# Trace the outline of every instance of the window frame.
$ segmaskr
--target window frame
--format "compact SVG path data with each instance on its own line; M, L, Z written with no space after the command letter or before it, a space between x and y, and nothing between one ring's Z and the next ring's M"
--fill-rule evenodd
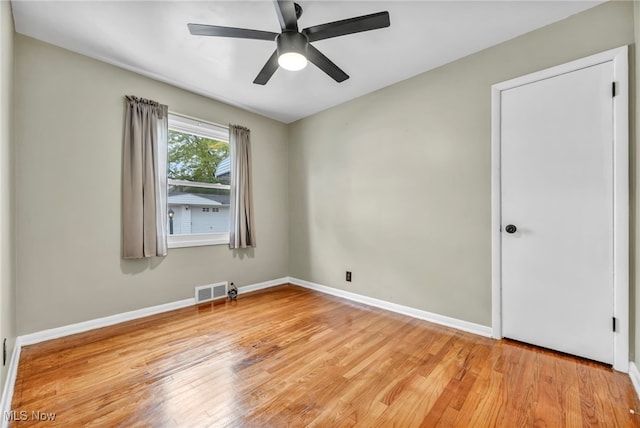
M201 137L213 139L219 141L227 142L230 146L231 166L233 162L234 151L229 138L229 128L225 126L189 117L173 112L169 112L168 119L168 128L175 131L192 134ZM175 234L171 235L167 232L167 245L169 249L191 247L230 244L230 232L215 232L217 233L181 234ZM207 188L222 189L231 191L231 184L203 183L192 182L185 180L176 180L167 178L167 199L168 197L168 190L170 185L177 185ZM167 171L169 166L167 159Z

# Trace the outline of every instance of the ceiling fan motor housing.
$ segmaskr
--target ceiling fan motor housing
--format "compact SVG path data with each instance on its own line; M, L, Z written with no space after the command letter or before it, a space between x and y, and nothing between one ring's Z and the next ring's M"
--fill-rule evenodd
M308 49L308 39L305 35L298 32L292 31L285 31L276 37L277 48L278 56L288 52L294 52L299 53L306 57Z

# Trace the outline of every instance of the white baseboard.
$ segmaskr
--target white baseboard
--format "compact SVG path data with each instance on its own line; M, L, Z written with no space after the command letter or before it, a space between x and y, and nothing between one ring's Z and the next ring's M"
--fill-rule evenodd
M633 361L629 363L629 376L636 392L637 395L639 399L640 397L640 372L637 366Z
M195 298L189 298L182 300L168 303L100 318L60 327L20 336L22 345L25 346L45 341L88 331L140 318L190 306L195 304ZM282 278L239 287L239 293L246 293L288 283L288 277Z
M238 293L241 294L247 293L264 289L276 286L287 284L289 281L289 277L284 277L277 279L263 282L249 285L245 286L238 287Z
M20 336L22 346L31 345L37 343L88 331L95 329L109 326L124 322L181 308L194 305L196 299L191 298L159 305L105 317L82 322L61 327L49 329L38 332Z
M289 283L350 300L372 306L431 322L437 324L453 328L482 336L488 337L492 337L492 329L486 326L445 316L414 308L382 300L339 289L334 288L291 277L287 279Z
M21 340L19 337L15 339L13 351L10 359L6 377L2 392L2 398L0 404L0 416L1 418L0 427L5 428L9 427L9 420L4 416L10 412L13 395L20 357L21 349L22 345Z

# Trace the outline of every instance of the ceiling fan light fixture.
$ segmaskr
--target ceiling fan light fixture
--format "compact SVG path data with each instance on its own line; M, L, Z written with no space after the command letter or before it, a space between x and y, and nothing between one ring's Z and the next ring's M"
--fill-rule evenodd
M284 32L276 38L277 45L278 61L279 66L287 70L294 71L302 70L308 63L306 55L307 51L308 40L306 36L296 32Z
M287 52L280 55L278 59L278 65L287 70L293 71L297 71L301 70L305 68L308 62L305 56L297 52Z

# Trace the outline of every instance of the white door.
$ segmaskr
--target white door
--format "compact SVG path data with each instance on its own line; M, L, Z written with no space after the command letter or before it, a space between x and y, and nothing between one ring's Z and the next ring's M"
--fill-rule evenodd
M611 364L614 357L613 315L614 311L614 160L613 99L612 95L613 63L609 61L502 91L500 98L501 225L502 336Z

